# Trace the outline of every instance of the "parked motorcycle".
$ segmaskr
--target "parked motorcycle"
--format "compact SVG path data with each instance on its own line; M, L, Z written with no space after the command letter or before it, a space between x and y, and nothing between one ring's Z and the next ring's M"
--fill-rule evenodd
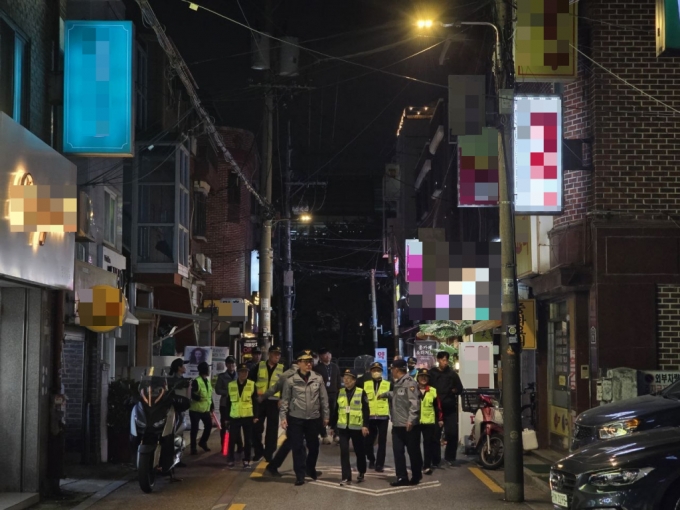
M478 390L472 393L467 391L463 396L465 411L475 412L474 422L471 434L466 441L466 453L476 453L480 464L484 469L493 470L502 466L504 461L504 435L502 411L499 407L498 402L492 394L481 393L485 390ZM472 403L473 398L477 405Z
M138 448L137 465L139 485L143 492L150 493L154 487L157 474L170 476L171 481L181 481L174 477L174 469L180 462L185 445L183 437L184 425L181 414L189 408L191 400L175 394L176 390L189 387L190 380L173 378L169 387L166 377L150 376L143 379L140 385L140 397L131 414L131 443Z

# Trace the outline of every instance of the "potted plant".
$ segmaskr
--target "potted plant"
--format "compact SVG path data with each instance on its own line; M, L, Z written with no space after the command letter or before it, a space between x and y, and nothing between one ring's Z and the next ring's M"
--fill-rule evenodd
M132 399L138 395L139 389L139 382L129 379L118 379L113 381L109 385L107 421L108 433L108 456L110 462L119 463L130 462L130 419L132 407Z

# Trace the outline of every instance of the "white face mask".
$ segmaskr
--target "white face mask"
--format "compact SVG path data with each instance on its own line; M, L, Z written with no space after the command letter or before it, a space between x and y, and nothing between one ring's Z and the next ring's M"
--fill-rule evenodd
M382 378L382 373L380 372L375 371L370 373L373 379L377 380Z

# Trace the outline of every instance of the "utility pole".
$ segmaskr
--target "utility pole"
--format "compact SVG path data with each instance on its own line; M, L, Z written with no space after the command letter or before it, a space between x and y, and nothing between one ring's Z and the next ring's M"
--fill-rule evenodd
M376 292L376 287L375 280L376 276L376 272L373 268L370 273L371 281L371 296L372 318L371 327L374 347L378 349L378 341L377 328L378 320L377 315Z
M399 310L398 302L400 298L398 288L399 262L395 254L398 253L396 245L397 241L394 233L391 234L392 240L392 248L391 253L393 265L393 327L392 325L394 340L395 356L400 354L400 338L399 325L398 308Z
M272 241L272 218L263 207L262 216L262 223L261 240L259 254L260 274L259 283L260 305L260 342L267 349L271 343L271 309L273 264ZM272 79L273 53L270 49L270 69L265 71L266 75L265 84L266 82L262 129L261 166L261 191L267 204L271 204L272 196L272 188L273 160L272 156L273 144L273 113L274 103L273 90L269 85ZM272 34L273 26L272 18L273 14L272 0L265 0L265 13L266 33Z
M291 142L290 121L288 121L288 128L286 154L286 165L284 199L284 214L286 215L285 228L286 244L284 257L285 267L283 287L284 291L285 338L287 354L290 363L293 359L293 331L292 312L294 277L292 269L291 223L292 219L291 203L291 186L292 174L291 157L292 153Z
M524 483L521 417L521 382L520 356L521 346L517 329L518 318L516 296L515 244L512 195L509 188L508 172L512 169L507 167L506 162L512 163L512 115L499 115L498 121L499 133L498 143L499 165L499 224L501 243L501 269L502 287L501 310L502 327L501 335L502 390L503 398L505 441L505 499L510 502L524 502ZM498 16L496 23L498 29L496 55L497 61L505 61L497 66L497 97L501 97L500 91L514 86L513 76L514 66L512 51L501 51L504 44L512 44L510 23L509 2L497 0L496 5Z

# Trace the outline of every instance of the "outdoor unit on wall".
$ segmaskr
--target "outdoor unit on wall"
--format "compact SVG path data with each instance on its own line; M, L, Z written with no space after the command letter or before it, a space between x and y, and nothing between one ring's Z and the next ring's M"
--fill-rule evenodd
M79 195L78 208L78 219L76 241L83 242L95 242L95 232L94 213L91 199L88 194L83 191L81 191Z
M212 274L212 268L211 259L203 254L199 253L194 255L194 265L197 270L203 273Z

